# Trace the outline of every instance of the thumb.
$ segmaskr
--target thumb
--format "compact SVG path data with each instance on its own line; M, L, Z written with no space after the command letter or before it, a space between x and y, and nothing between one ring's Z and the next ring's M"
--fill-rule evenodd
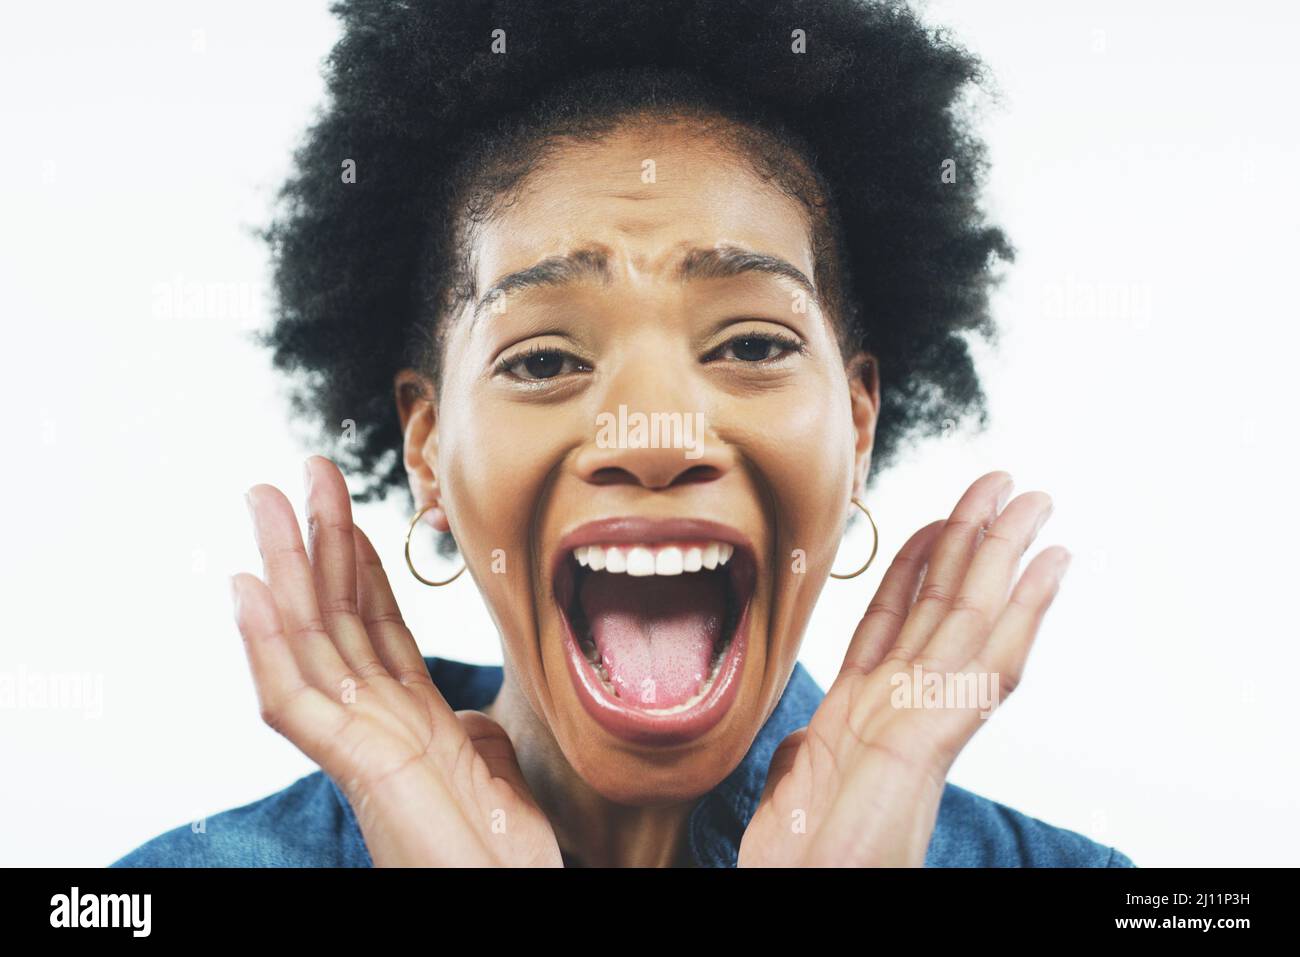
M775 751L769 765L768 776L760 800L760 805L766 802L779 783L791 769L806 735L808 729L804 727L793 732L784 738Z
M474 748L487 764L493 776L507 781L524 800L534 805L530 790L519 766L516 754L512 743L502 726L483 712L475 710L462 710L455 712Z

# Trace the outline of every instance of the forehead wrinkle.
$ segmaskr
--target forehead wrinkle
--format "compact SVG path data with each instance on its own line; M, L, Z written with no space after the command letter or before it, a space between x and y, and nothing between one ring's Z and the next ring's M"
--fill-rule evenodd
M678 267L678 278L683 281L699 278L730 278L749 272L763 272L783 277L797 284L817 300L818 294L814 283L804 272L783 258L774 255L761 253L732 244L721 244L712 248L695 248L688 250Z
M586 279L594 279L608 285L612 278L609 266L610 249L602 244L589 244L561 255L549 256L526 268L508 274L497 281L478 299L474 309L474 320L478 318L484 308L495 298L520 289L542 286L560 286Z
M594 279L607 286L613 278L610 262L612 249L604 244L590 243L562 255L549 256L526 268L508 274L497 281L478 301L474 310L475 322L486 306L497 297L521 289L544 286L558 287L586 279ZM720 244L713 247L688 247L677 265L676 277L681 283L696 279L729 278L752 272L768 273L790 280L820 301L816 286L804 272L782 257L758 252L733 244ZM645 267L634 258L629 267L634 274Z

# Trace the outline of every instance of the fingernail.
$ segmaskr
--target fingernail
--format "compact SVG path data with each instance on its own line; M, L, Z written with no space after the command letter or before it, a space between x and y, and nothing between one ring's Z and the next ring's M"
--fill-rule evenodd
M1057 560L1055 567L1055 574L1058 585L1064 577L1072 561L1072 555L1067 549L1062 557Z
M1049 502L1047 506L1039 513L1033 532L1033 536L1037 536L1046 522L1054 512L1054 503Z
M238 618L240 607L240 594L236 576L229 576L228 583L233 609L235 617Z
M998 495L997 504L997 511L1001 512L1007 503L1015 486L1014 478L1009 478L1001 489Z
M255 542L260 552L261 551L260 536L255 503L250 490L245 492L244 499L249 515Z
M309 497L312 485L312 473L310 461L310 456L303 461L303 477L304 489Z

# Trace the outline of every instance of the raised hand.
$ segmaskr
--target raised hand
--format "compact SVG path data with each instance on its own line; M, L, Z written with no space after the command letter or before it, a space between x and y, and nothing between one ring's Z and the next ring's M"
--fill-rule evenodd
M309 547L305 549L291 504L275 486L256 485L247 494L266 582L244 572L231 579L236 619L245 643L264 721L303 751L339 785L355 813L375 866L563 866L554 831L530 794L505 731L481 711L453 711L432 682L420 652L402 618L374 547L353 521L344 477L330 460L315 455L307 462Z
M947 520L934 522L915 533L897 555L855 632L841 670L807 727L787 737L774 755L758 809L742 838L739 866L923 866L949 768L990 711L989 703L968 699L963 708L941 700L941 707L923 707L915 695L908 706L895 692L914 683L917 664L926 673L965 681L966 688L995 688L1003 698L1019 685L1029 650L1071 557L1067 549L1056 545L1039 552L1015 583L1019 562L1051 511L1051 498L1041 492L1024 493L1002 509L1012 485L1010 474L999 471L982 476L969 488Z

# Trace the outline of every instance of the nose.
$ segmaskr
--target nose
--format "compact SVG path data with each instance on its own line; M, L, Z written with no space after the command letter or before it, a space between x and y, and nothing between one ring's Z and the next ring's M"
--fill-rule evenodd
M656 375L653 381L639 377L639 389L611 389L594 418L591 436L575 456L574 465L580 479L592 485L637 485L650 490L661 490L692 483L716 481L735 466L734 450L720 438L701 404L683 392L680 379L675 386Z

